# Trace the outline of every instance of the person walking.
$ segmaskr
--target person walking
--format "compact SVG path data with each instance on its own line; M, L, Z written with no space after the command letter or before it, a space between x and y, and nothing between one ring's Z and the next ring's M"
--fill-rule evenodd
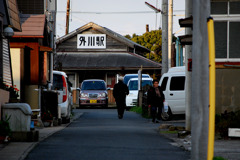
M129 93L129 90L126 84L123 83L123 77L121 76L119 76L118 81L119 81L118 83L114 85L113 94L114 97L117 105L118 114L118 118L121 119L123 118L124 111L126 107L126 95L130 94Z
M151 110L152 122L155 123L155 122L158 123L158 121L156 121L157 110L160 113L157 115L160 115L162 111L163 103L165 101L165 97L161 88L159 85L159 82L157 80L153 80L153 87L149 88L147 95L147 100L148 106Z

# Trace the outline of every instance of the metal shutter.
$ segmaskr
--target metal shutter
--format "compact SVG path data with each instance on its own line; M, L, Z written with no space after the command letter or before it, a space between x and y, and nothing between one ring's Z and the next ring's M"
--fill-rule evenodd
M12 79L11 66L9 46L8 39L3 39L3 55L2 59L3 69L3 81L6 83L4 84L11 85L12 85Z

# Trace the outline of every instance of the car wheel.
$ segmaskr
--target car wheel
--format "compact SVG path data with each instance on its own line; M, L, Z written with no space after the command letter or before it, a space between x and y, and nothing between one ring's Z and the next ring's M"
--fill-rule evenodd
M64 124L69 123L70 123L71 111L71 105L70 107L69 105L68 110L67 116L62 118L62 120Z
M169 106L168 108L168 112L162 112L161 114L161 118L163 121L167 121L171 120L173 115L171 110Z
M63 124L70 123L70 116L68 117L62 117L62 122Z
M79 99L79 109L82 108L82 107Z
M104 108L108 108L108 100L104 106Z

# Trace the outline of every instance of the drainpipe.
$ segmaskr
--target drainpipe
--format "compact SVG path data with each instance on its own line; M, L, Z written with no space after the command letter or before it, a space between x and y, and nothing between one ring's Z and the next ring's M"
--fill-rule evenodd
M177 38L176 43L176 66L179 66L179 38Z
M183 47L184 46L180 45L180 66L183 66Z
M54 52L50 53L50 69L49 73L50 71L49 75L50 83L48 83L48 90L51 90L51 88L53 81L53 56ZM53 50L53 46L55 46L53 44L54 40L53 36L54 38L53 33L51 30L50 37L50 46Z

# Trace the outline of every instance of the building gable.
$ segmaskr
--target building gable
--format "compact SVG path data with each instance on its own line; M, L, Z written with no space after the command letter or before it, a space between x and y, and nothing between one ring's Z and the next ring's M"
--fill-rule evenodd
M144 54L150 52L148 49L138 44L111 30L107 28L103 27L102 27L91 22L87 24L64 36L58 39L56 43L57 43L57 52L68 52L68 51L72 52L76 51L78 52L85 51L83 52L94 51L103 51L130 52L134 53L136 51L136 47L138 49L138 53ZM106 48L102 49L95 49L94 47L86 49L83 49L77 48L77 41L80 39L77 39L78 34L102 34L106 35Z
M77 34L74 36L64 41L60 44L57 45L57 51L60 52L88 52L97 51L118 51L122 52L124 51L128 51L128 46L107 35L93 28L89 28L89 29L84 31L81 33L79 33L79 35L102 35L100 34L106 35L106 48L101 49L95 49L94 47L86 49L78 48L77 45L78 39L78 34Z

